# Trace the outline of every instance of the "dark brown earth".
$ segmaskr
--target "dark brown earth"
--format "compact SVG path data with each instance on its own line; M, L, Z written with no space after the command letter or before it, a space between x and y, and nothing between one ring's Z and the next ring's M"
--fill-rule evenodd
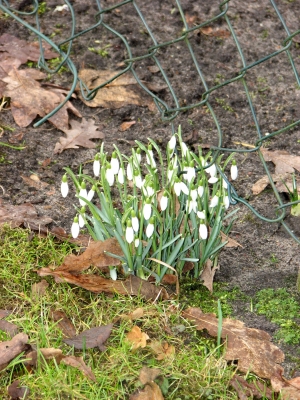
M64 166L70 166L75 172L81 164L93 159L96 149L66 150L60 154L54 154L54 145L63 134L48 122L36 129L33 125L22 129L16 125L8 108L0 113L1 124L16 128L14 132L5 131L0 140L6 143L16 141L15 136L22 133L26 148L22 152L0 146L1 162L0 166L1 196L4 201L15 205L27 202L34 204L40 215L52 217L54 225L69 230L74 214L71 198L63 200L60 194L60 184ZM239 205L238 219L231 234L243 247L225 250L220 257L220 269L216 275L217 282L225 282L252 297L262 288L295 288L300 263L299 246L278 223L267 223L254 216L246 206ZM287 56L284 52L248 70L245 77L251 96L262 135L274 132L300 119L299 97L300 91ZM117 109L89 108L78 99L72 101L85 118L92 118L105 135L105 149L110 153L115 143L124 154L129 154L136 138L146 144L148 137L153 138L164 148L171 135L171 123L163 122L157 109L130 105ZM287 35L270 1L264 0L248 2L231 0L227 14L239 40L247 66L280 49ZM221 33L229 29L224 19L220 18L209 25L216 34L205 34L197 30L190 34L190 41L208 87L236 76L242 65L232 36ZM211 92L209 100L222 130L224 148L244 148L234 142L241 142L255 145L258 135L241 80ZM77 68L85 67L100 70L104 69L119 70L124 67L123 61L128 57L121 39L102 26L74 40L71 57ZM200 101L204 89L184 43L178 42L159 51L158 58L172 85L181 106L191 105ZM263 216L274 220L277 202L270 188L258 196L252 196L251 185L265 174L257 153L238 153L239 177L234 186L239 196L243 197ZM180 36L183 28L175 1L152 0L151 2L136 1L156 39L160 43ZM126 37L134 57L145 54L152 43L131 3L104 14L104 21ZM181 124L184 139L192 146L203 144L218 145L218 133L214 122L206 106L180 112L173 122L176 129ZM68 14L53 13L54 6L61 5L61 1L47 1L47 12L40 17L43 34L50 36L58 23L61 33L52 39L58 42L69 35L70 20ZM211 18L219 13L217 1L199 2L183 0L181 4L185 15L193 26ZM299 125L269 140L265 146L272 150L285 150L294 155L300 155ZM250 303L234 303L234 315L251 327L262 329L274 334L276 325L250 311ZM291 33L300 28L300 2L279 0L277 6ZM95 1L73 1L79 31L93 25L96 11ZM165 85L161 75L148 70L154 62L146 58L135 63L135 70L141 79L160 87ZM15 20L0 18L0 34L9 33L32 42L36 37ZM280 344L287 355L286 375L299 376L299 347ZM46 188L38 190L26 184L20 175L29 176L34 172L41 180L49 184ZM70 72L53 75L50 82L69 88L73 77ZM299 33L289 49L296 68L300 73ZM300 236L299 218L287 216L286 221L296 235ZM175 106L168 89L155 93L171 107ZM107 45L108 57L102 57L87 50L98 45L103 48ZM123 121L137 121L128 131L121 132L119 128ZM109 0L101 2L103 9L115 5L116 1ZM41 166L46 159L52 159L47 167ZM89 162L83 166L89 171L92 167ZM268 163L269 170L274 171L273 163Z

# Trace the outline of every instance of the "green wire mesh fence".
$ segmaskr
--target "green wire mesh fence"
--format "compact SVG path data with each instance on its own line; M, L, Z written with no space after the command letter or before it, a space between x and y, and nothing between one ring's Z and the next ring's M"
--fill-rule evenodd
M76 18L73 6L68 0L64 0L68 12L66 17L70 23L70 36L59 43L55 42L42 32L40 21L42 17L39 11L40 4L37 0L33 0L30 11L23 11L24 5L28 5L28 1L21 1L17 6L6 0L0 0L0 10L35 34L39 41L41 54L38 66L49 73L54 74L58 72L62 66L67 67L73 75L73 82L69 92L64 101L50 113L33 126L38 127L61 108L70 98L79 82L82 97L86 100L92 100L99 91L114 80L127 72L131 72L140 86L154 101L163 121L170 122L172 132L175 133L174 122L180 123L180 115L192 109L205 107L214 122L217 133L217 146L212 147L214 161L221 152L257 152L272 187L278 205L274 211L276 217L272 219L264 217L244 199L239 197L233 186L229 184L229 193L231 204L242 203L248 207L257 217L264 221L280 223L299 244L300 241L285 223L286 209L299 202L283 203L260 149L265 141L290 130L299 124L300 120L294 121L278 130L263 134L252 99L250 88L246 78L249 71L262 63L283 55L287 58L290 66L290 71L298 88L300 87L300 79L291 49L293 45L293 38L300 33L300 29L291 32L277 6L274 0L269 0L269 6L276 17L285 34L285 38L275 52L271 52L263 57L249 63L245 58L238 34L235 30L228 12L232 0L226 0L220 3L216 12L212 17L190 27L180 1L174 0L174 9L179 13L181 26L176 37L166 41L157 39L147 23L147 14L142 13L142 2L127 0L111 5L112 1L105 1L95 0L95 23L82 31L76 32ZM97 87L90 90L78 76L77 68L72 60L72 48L74 40L100 27L119 39L124 47L124 52L126 56L123 60L124 68L120 70L111 78ZM210 101L211 94L229 86L237 81L242 85L257 133L255 144L252 149L238 148L229 148L224 145L223 134L218 118ZM239 60L239 66L230 78L209 84L196 55L197 50L201 45L192 40L194 33L216 22L225 25L235 45ZM200 80L202 92L197 102L182 105L178 97L170 79L160 60L160 54L170 49L179 44L185 46L191 60L191 64ZM126 13L135 13L139 17L140 23L145 34L146 47L141 55L134 56L129 42L124 35L105 22L106 15L127 6ZM150 60L160 73L168 92L168 99L162 98L147 87L136 71L138 63L145 60ZM50 44L60 57L61 61L55 69L51 69L43 56L42 42ZM102 3L110 5L103 8Z

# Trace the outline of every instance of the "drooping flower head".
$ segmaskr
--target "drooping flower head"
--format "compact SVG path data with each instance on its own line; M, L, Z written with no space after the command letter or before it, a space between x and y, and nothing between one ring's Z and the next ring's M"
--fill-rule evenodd
M61 193L64 198L67 197L69 190L67 179L67 175L65 175L67 174L63 175L61 185Z

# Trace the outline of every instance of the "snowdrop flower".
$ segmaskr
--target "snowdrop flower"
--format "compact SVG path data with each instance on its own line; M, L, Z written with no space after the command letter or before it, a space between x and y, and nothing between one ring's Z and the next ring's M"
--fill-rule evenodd
M169 150L171 157L174 153L174 152L176 145L176 137L177 136L173 135L172 136L168 143L167 148Z
M205 169L205 171L211 175L211 177L214 177L215 176L217 172L216 166L217 165L213 164L211 166Z
M204 220L200 220L199 231L199 235L201 239L206 240L208 236L208 231L207 227L204 222Z
M219 196L217 194L211 199L209 207L212 208L216 207L218 204L219 200Z
M183 142L182 141L180 145L181 145L182 156L183 154L184 158L186 156L188 152L188 148L186 144Z
M85 214L86 210L84 206L83 206L80 211L80 213L78 219L79 227L82 228L84 227L85 223L83 216Z
M152 145L150 144L148 147L148 153L146 153L146 158L147 164L148 164L153 168L157 167L156 166L156 162L155 162L153 153L152 149Z
M126 169L127 175L127 177L129 181L132 181L133 179L133 172L132 165L131 163L132 159L130 159L127 165L127 171Z
M198 189L197 189L199 197L202 197L204 192L204 188L202 180L200 180L199 183Z
M177 170L178 168L175 163L175 165L170 164L168 169L167 174L168 182L171 182L174 177L175 175L176 177Z
M197 202L191 199L193 198L190 197L186 207L188 214L190 214L192 210L193 211L196 213L197 211Z
M148 223L146 230L146 235L148 239L151 237L154 231L154 217L151 217L149 221L149 225Z
M120 168L118 174L118 181L121 185L124 184L124 173L125 175L124 170L123 168Z
M191 188L190 195L193 201L196 201L198 196L198 193L196 187L193 185Z
M134 242L135 249L136 248L139 246L140 242L139 238L136 238Z
M106 169L105 176L107 181L110 187L111 186L114 184L114 173L111 167L111 164L108 163L106 167Z
M96 154L95 159L94 157L93 168L93 172L96 177L98 177L100 173L100 158L99 154Z
M225 179L223 177L222 184L224 189L227 189L228 187L228 185Z
M79 196L85 199L88 199L88 193L87 195L86 185L84 181L81 184L80 193L79 191ZM79 198L79 202L81 206L84 206L86 204L84 200L80 199Z
M117 156L117 153L115 151L112 153L111 162L111 168L113 172L113 174L117 175L119 171L120 165L119 160Z
M208 180L209 183L213 184L217 182L218 182L218 178L215 176L211 176Z
M185 172L184 177L189 183L195 178L196 174L194 166L194 161L191 161L189 165L186 167L185 168L186 174Z
M167 194L167 193L165 190L160 200L160 205L161 211L165 211L167 209L168 203L168 199L169 201Z
M223 199L224 205L226 210L229 208L230 204L229 198L227 195L223 197Z
M184 182L181 181L180 184L181 190L184 194L188 195L189 194L189 190L187 186Z
M151 204L151 200L150 198L146 198L145 203L143 209L143 215L145 220L149 220L150 216L151 218L152 209Z
M80 229L79 222L79 220L77 216L75 216L74 220L71 227L71 233L73 238L76 239L78 237Z
M205 220L205 213L202 211L197 211L197 215L200 220Z
M140 190L143 185L143 181L139 171L137 170L134 171L133 179L135 186L139 188Z
M231 170L231 178L232 180L236 180L238 176L238 169L236 163L236 161L234 160L232 161Z
M179 180L181 179L177 178L176 179L173 187L176 195L177 195L178 198L181 192L182 192L187 195L189 194L189 190L185 183Z
M141 153L141 149L139 148L138 147L135 153L136 159L139 165L141 162L141 157L142 159Z
M67 174L63 175L61 185L61 193L64 198L68 195L69 188L68 185L67 179L67 175L65 175Z
M139 228L139 221L136 215L136 213L133 209L131 212L131 221L132 227L135 232L138 232Z
M155 192L153 183L149 183L145 188L146 195L149 197L151 197L154 193Z
M125 231L125 236L127 243L131 244L134 240L134 231L132 225L132 223L129 219L127 222L126 233Z
M96 190L96 186L94 184L89 192L88 191L87 198L90 202L94 196Z
M117 281L117 272L116 267L110 267L110 275L111 279L115 281L116 279Z

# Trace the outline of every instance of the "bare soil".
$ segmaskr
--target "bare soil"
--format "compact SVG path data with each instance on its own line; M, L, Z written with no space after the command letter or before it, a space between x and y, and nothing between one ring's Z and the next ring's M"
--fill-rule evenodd
M4 201L13 204L33 203L41 216L51 216L54 225L69 229L74 215L73 198L61 199L60 184L64 166L70 166L75 172L82 163L87 171L91 171L91 162L97 150L84 148L67 150L58 155L53 152L55 144L63 133L47 122L37 129L32 126L21 128L16 125L9 109L1 112L1 124L15 128L14 132L5 131L0 141L18 144L17 135L21 135L26 147L22 152L0 146L1 163L0 168L1 196ZM238 218L231 236L243 247L225 249L220 256L220 269L216 275L216 281L226 283L253 297L257 291L266 288L295 288L300 262L298 245L278 223L267 223L255 217L247 207L240 204ZM299 98L300 91L287 56L284 52L248 70L246 78L262 134L276 131L300 118ZM146 144L149 137L155 140L164 148L171 135L170 123L162 121L159 111L147 107L127 106L117 109L90 108L77 99L72 101L85 118L92 118L105 134L105 149L110 153L115 143L124 154L129 154L136 138ZM287 35L271 3L266 0L248 2L231 0L227 14L236 33L248 65L280 49ZM235 141L254 145L258 136L243 86L238 80L210 93L210 101L222 129L224 148L242 148ZM232 78L243 67L232 36L225 37L222 30L228 30L225 20L221 18L210 25L213 31L221 30L221 34L204 34L198 30L191 34L190 40L208 87L214 86L218 81ZM78 69L83 68L120 70L128 56L121 39L102 26L74 40L71 57ZM175 91L181 106L199 102L204 89L185 44L178 42L159 51L157 55ZM258 196L252 196L251 186L265 174L257 153L238 153L239 178L234 185L237 193L244 198L262 215L268 218L275 218L276 199L270 189ZM183 27L175 1L152 0L151 2L136 1L158 43L180 37ZM152 42L133 6L129 3L104 15L104 22L122 34L128 40L134 57L146 54ZM174 122L175 129L181 123L184 140L192 147L199 144L218 145L218 134L214 122L206 107L199 107L179 113ZM50 36L59 25L60 33L52 39L58 43L70 33L70 16L52 12L61 1L47 1L47 12L40 17L43 34ZM218 14L218 1L202 2L181 0L183 11L196 25ZM233 315L245 322L247 326L262 329L274 335L276 326L250 310L250 303L235 302ZM299 126L294 127L271 139L267 146L271 150L285 150L294 155L300 155ZM94 24L96 9L95 1L73 1L78 32ZM279 0L277 5L291 33L300 28L300 2ZM36 40L35 36L14 19L1 19L0 34L8 33L29 41ZM152 60L145 58L135 63L135 69L139 77L145 81L160 86L164 84L162 75L151 72ZM299 346L280 345L287 355L285 366L287 375L294 376L300 375ZM48 183L47 187L38 190L27 185L22 177L36 173L42 182ZM73 76L68 72L53 75L50 82L69 88ZM290 49L296 68L300 71L300 47L295 41ZM300 232L299 218L287 216L286 220L297 236ZM165 88L157 94L171 107L175 106L169 91ZM107 46L108 56L104 57L93 53L87 47ZM120 132L120 126L123 121L137 121L128 131ZM104 9L118 2L108 0L100 2ZM46 159L51 159L49 165L42 167ZM274 165L268 162L268 166L273 173ZM300 34L294 38L300 42Z

